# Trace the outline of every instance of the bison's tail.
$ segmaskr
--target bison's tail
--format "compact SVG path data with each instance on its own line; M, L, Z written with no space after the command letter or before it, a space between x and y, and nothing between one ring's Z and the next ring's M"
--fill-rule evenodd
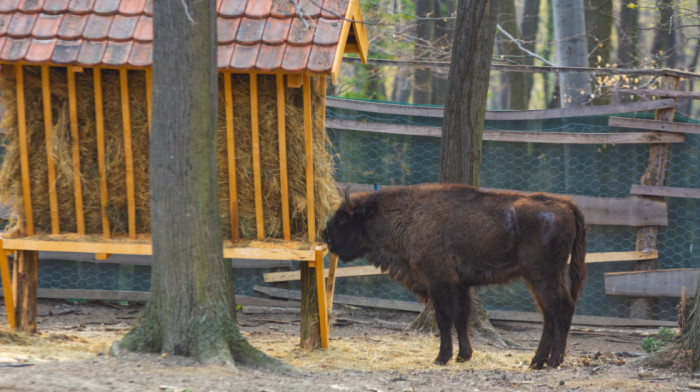
M583 283L586 279L586 268L585 264L586 246L586 232L584 218L582 213L578 207L574 205L573 210L575 218L575 227L576 231L574 241L572 248L571 259L569 269L569 274L571 282L570 287L570 295L575 302L581 293L583 287Z

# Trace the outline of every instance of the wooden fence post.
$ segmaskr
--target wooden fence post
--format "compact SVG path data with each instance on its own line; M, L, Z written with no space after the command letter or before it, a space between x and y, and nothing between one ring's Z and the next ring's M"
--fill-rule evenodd
M13 271L13 288L15 301L16 321L17 330L28 332L35 332L37 328L37 300L38 278L38 251L17 251Z
M316 275L308 262L301 262L301 318L300 345L302 350L312 350L321 347L321 340L318 305L318 297L316 287Z
M668 164L669 144L651 144L650 149L648 166L640 181L641 185L663 186L665 182L666 172ZM650 251L657 250L657 246L658 226L643 226L637 229L636 250L641 251ZM630 312L629 316L633 318L649 318L650 304L650 300L643 298L635 298L630 301ZM659 88L661 90L677 90L679 87L679 78L675 76L662 76ZM660 121L672 122L675 114L675 107L656 110L655 120ZM634 269L636 271L652 270L656 268L656 260L645 260L635 262ZM650 197L655 200L664 200L660 197Z

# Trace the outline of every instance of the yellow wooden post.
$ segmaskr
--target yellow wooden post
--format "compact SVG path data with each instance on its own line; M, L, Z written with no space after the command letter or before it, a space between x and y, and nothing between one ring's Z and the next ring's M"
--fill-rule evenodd
M75 72L72 67L68 67L67 71L69 103L69 113L72 143L73 173L74 187L75 207L77 230L78 234L85 234L85 226L83 206L82 187L82 178L80 164L80 153L78 120L77 107L77 101L75 79Z
M257 74L251 72L250 77L251 122L252 134L252 148L253 162L254 184L257 236L258 239L264 239L265 233L264 229L263 210L261 167L260 149L259 140L259 128L258 105Z
M49 192L50 214L51 220L52 234L58 234L60 231L58 206L56 186L56 177L55 162L53 152L53 125L51 101L49 65L42 65L41 69L42 79L42 92L44 116L44 124L46 145L46 149Z
M318 300L319 322L321 342L321 346L324 348L328 348L329 344L329 329L328 310L326 300L326 288L324 276L324 262L323 264L324 248L318 245L315 249L315 257L314 266L316 274L316 280Z
M14 301L11 279L10 278L9 263L7 255L2 245L2 239L0 239L0 277L2 282L5 307L8 323L11 330L16 330L16 323Z
M29 237L34 234L30 185L30 174L27 139L26 116L26 103L24 91L24 82L22 65L15 65L16 90L16 94L18 117L18 125L20 156L24 210L25 212L24 221L26 233Z
M327 305L328 312L330 313L332 309L333 303L334 292L334 288L336 276L336 272L338 260L338 256L334 254L330 254L330 261L328 273L328 279L326 287Z
M122 118L124 138L126 173L127 206L128 212L128 234L130 239L136 239L136 218L135 193L133 155L132 139L130 119L128 80L128 71L125 69L120 69L121 100L122 112Z
M276 74L277 98L278 134L279 157L280 163L280 182L282 209L283 231L283 237L285 241L290 241L291 235L289 208L288 177L287 163L286 132L285 88L284 87L284 75Z
M231 73L225 72L224 77L225 109L226 117L228 171L229 189L229 204L231 231L231 238L234 243L240 239L239 226L239 215L237 197L237 184L236 173L235 150L234 125L233 110L233 100L231 78Z
M315 224L314 186L313 150L312 115L312 108L310 82L310 77L307 75L303 75L303 107L305 138L305 150L306 188L308 237L310 242L314 242L316 233Z
M98 167L100 182L100 201L103 232L103 236L107 239L111 237L111 232L108 214L107 215L108 194L106 166L105 149L104 124L103 96L102 87L101 68L94 68L93 75L95 102L95 110L96 132L97 143Z

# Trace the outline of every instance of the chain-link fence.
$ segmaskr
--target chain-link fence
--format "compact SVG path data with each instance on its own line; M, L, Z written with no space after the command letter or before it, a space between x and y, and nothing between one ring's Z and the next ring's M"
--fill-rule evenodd
M628 197L632 184L638 184L649 159L649 144L619 144L577 145L483 141L481 187L604 197ZM337 182L386 185L414 184L438 181L440 139L436 137L414 136L335 129L327 129L336 161ZM41 262L39 288L149 290L150 268L142 265L128 266L105 262L95 263L56 260ZM660 228L658 239L658 268L684 268L700 266L700 199L667 198L669 225ZM603 276L607 272L632 270L634 262L609 262L588 264L588 280L577 306L577 314L588 315L626 317L628 313L628 298L606 296ZM629 130L607 127L608 116L594 116L559 119L522 121L486 121L486 130L591 133L629 132ZM666 185L674 187L700 188L700 135L687 134L685 143L671 144ZM375 276L338 278L335 293L359 296L410 301L416 301L415 297L400 285L384 275ZM588 234L588 252L630 251L635 249L636 227L592 225ZM507 285L481 288L482 299L488 309L534 311L535 307L527 289L521 281ZM328 107L327 118L397 124L441 126L440 118L378 114ZM236 273L235 287L238 294L255 296L254 285L264 285L261 269L238 269ZM674 299L652 300L650 316L655 319L674 320L676 313ZM651 114L627 114L634 117L651 118ZM290 282L288 288L298 288L298 283ZM349 265L362 265L364 261L357 261ZM691 122L677 116L676 121Z

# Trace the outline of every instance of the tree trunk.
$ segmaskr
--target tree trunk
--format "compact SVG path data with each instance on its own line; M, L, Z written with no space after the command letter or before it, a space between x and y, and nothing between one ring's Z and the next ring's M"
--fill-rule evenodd
M659 12L659 22L655 29L655 33L652 45L652 50L651 57L657 60L656 67L661 68L666 62L665 57L669 54L665 52L673 47L673 34L672 23L674 11L673 10L674 5L672 0L661 0L657 5Z
M610 57L611 53L611 39L613 16L613 2L609 0L586 0L585 16L587 35L587 43L589 50L589 66L606 68L610 67L611 61ZM610 104L610 96L606 95L601 98L596 100L596 104Z
M556 50L556 65L565 66L584 67L588 66L588 51L587 47L585 17L583 2L579 0L553 0L553 9ZM591 96L591 85L587 74L579 73L559 73L560 87L560 99L561 107L577 107L587 102Z
M527 87L526 73L522 72L504 72L504 83L506 87L506 100L504 109L513 110L526 110L528 106L529 91ZM502 28L517 40L519 40L521 36L518 26L514 0L500 0L494 3L497 10L497 21ZM523 54L516 44L503 35L499 37L498 45L501 56L506 60L508 64L522 64L522 61L518 60Z
M622 68L635 68L639 65L638 54L638 39L637 35L639 10L628 7L623 4L620 10L619 15L618 35L617 65ZM627 103L637 100L636 95L626 94L616 94L614 97L617 102Z
M692 370L696 372L700 370L700 289L697 289L695 295L694 300L692 305L693 307L682 331L682 342L685 349L690 351L692 358ZM697 287L700 288L700 278L699 278Z
M414 41L414 56L416 60L426 60L429 56L428 45L431 41L432 37L432 31L430 21L422 19L431 15L433 8L432 0L416 0L415 13L420 18L416 20L416 38ZM423 67L416 67L414 71L413 103L422 104L429 104L431 95L430 92L431 72L429 68Z
M522 37L524 47L534 53L536 48L536 42L539 23L539 16L540 0L525 0L520 26ZM533 84L533 73L526 73L525 75L527 86L528 108L529 106L529 99ZM534 65L534 57L528 56L523 59L522 63L526 65Z
M268 357L248 344L239 332L236 322L232 266L223 259L216 172L216 125L217 91L215 2L196 0L184 0L180 2L154 2L153 109L150 151L150 182L153 258L151 294L137 326L115 347L129 350L192 356L205 363L224 363L233 366L235 362L264 366L282 366L281 362Z

